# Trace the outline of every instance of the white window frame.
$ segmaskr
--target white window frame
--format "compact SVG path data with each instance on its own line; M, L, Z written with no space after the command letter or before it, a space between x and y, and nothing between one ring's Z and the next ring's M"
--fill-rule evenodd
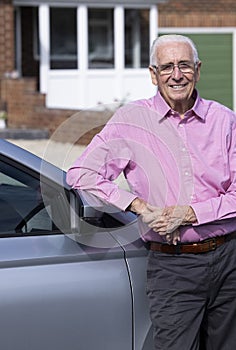
M87 5L81 4L77 6L77 26L78 62L77 69L82 74L93 69L88 69L88 7L97 8L114 8L114 68L110 69L116 72L118 72L125 69L124 54L124 50L125 32L120 28L124 28L124 10L127 8L133 8L137 9L148 8L150 11L149 15L150 25L150 46L157 34L158 18L158 10L157 5L136 5L138 6L130 5L115 5L110 6L106 5ZM38 9L39 21L39 34L40 56L40 92L46 94L48 90L48 73L50 69L50 8L49 4L41 4ZM80 50L82 46L83 50ZM144 67L139 69L145 69Z

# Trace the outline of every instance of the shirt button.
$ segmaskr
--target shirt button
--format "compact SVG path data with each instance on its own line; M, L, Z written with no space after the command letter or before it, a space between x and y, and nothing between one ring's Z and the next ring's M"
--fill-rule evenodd
M185 171L185 175L188 176L189 174L189 172L187 171Z

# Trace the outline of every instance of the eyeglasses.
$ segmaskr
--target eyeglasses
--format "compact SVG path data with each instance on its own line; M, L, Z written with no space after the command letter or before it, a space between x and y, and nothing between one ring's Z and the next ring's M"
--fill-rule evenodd
M161 75L171 75L173 72L175 67L179 67L178 68L183 74L187 74L189 73L193 74L195 71L196 66L197 68L197 63L185 62L181 62L177 64L175 64L171 63L163 65L155 66L157 65L152 65L152 67L156 69L159 73Z

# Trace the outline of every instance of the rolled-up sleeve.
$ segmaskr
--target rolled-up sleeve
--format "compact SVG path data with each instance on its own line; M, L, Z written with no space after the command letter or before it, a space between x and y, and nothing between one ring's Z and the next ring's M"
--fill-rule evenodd
M125 142L116 133L116 129L115 125L109 124L102 130L102 132L95 136L83 153L68 170L66 179L68 184L75 189L84 190L111 204L122 210L126 209L136 196L130 192L120 187L113 181L119 176L129 163L130 159L130 150L125 147Z

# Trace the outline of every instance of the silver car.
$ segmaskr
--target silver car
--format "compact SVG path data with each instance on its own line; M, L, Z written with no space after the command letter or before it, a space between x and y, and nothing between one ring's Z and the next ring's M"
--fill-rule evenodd
M1 158L0 189L0 342L2 350L153 350L152 332L145 291L145 279L147 248L139 237L136 218L133 214L118 212L93 205L82 194L71 189L65 182L65 172L30 153L4 140L0 140Z

